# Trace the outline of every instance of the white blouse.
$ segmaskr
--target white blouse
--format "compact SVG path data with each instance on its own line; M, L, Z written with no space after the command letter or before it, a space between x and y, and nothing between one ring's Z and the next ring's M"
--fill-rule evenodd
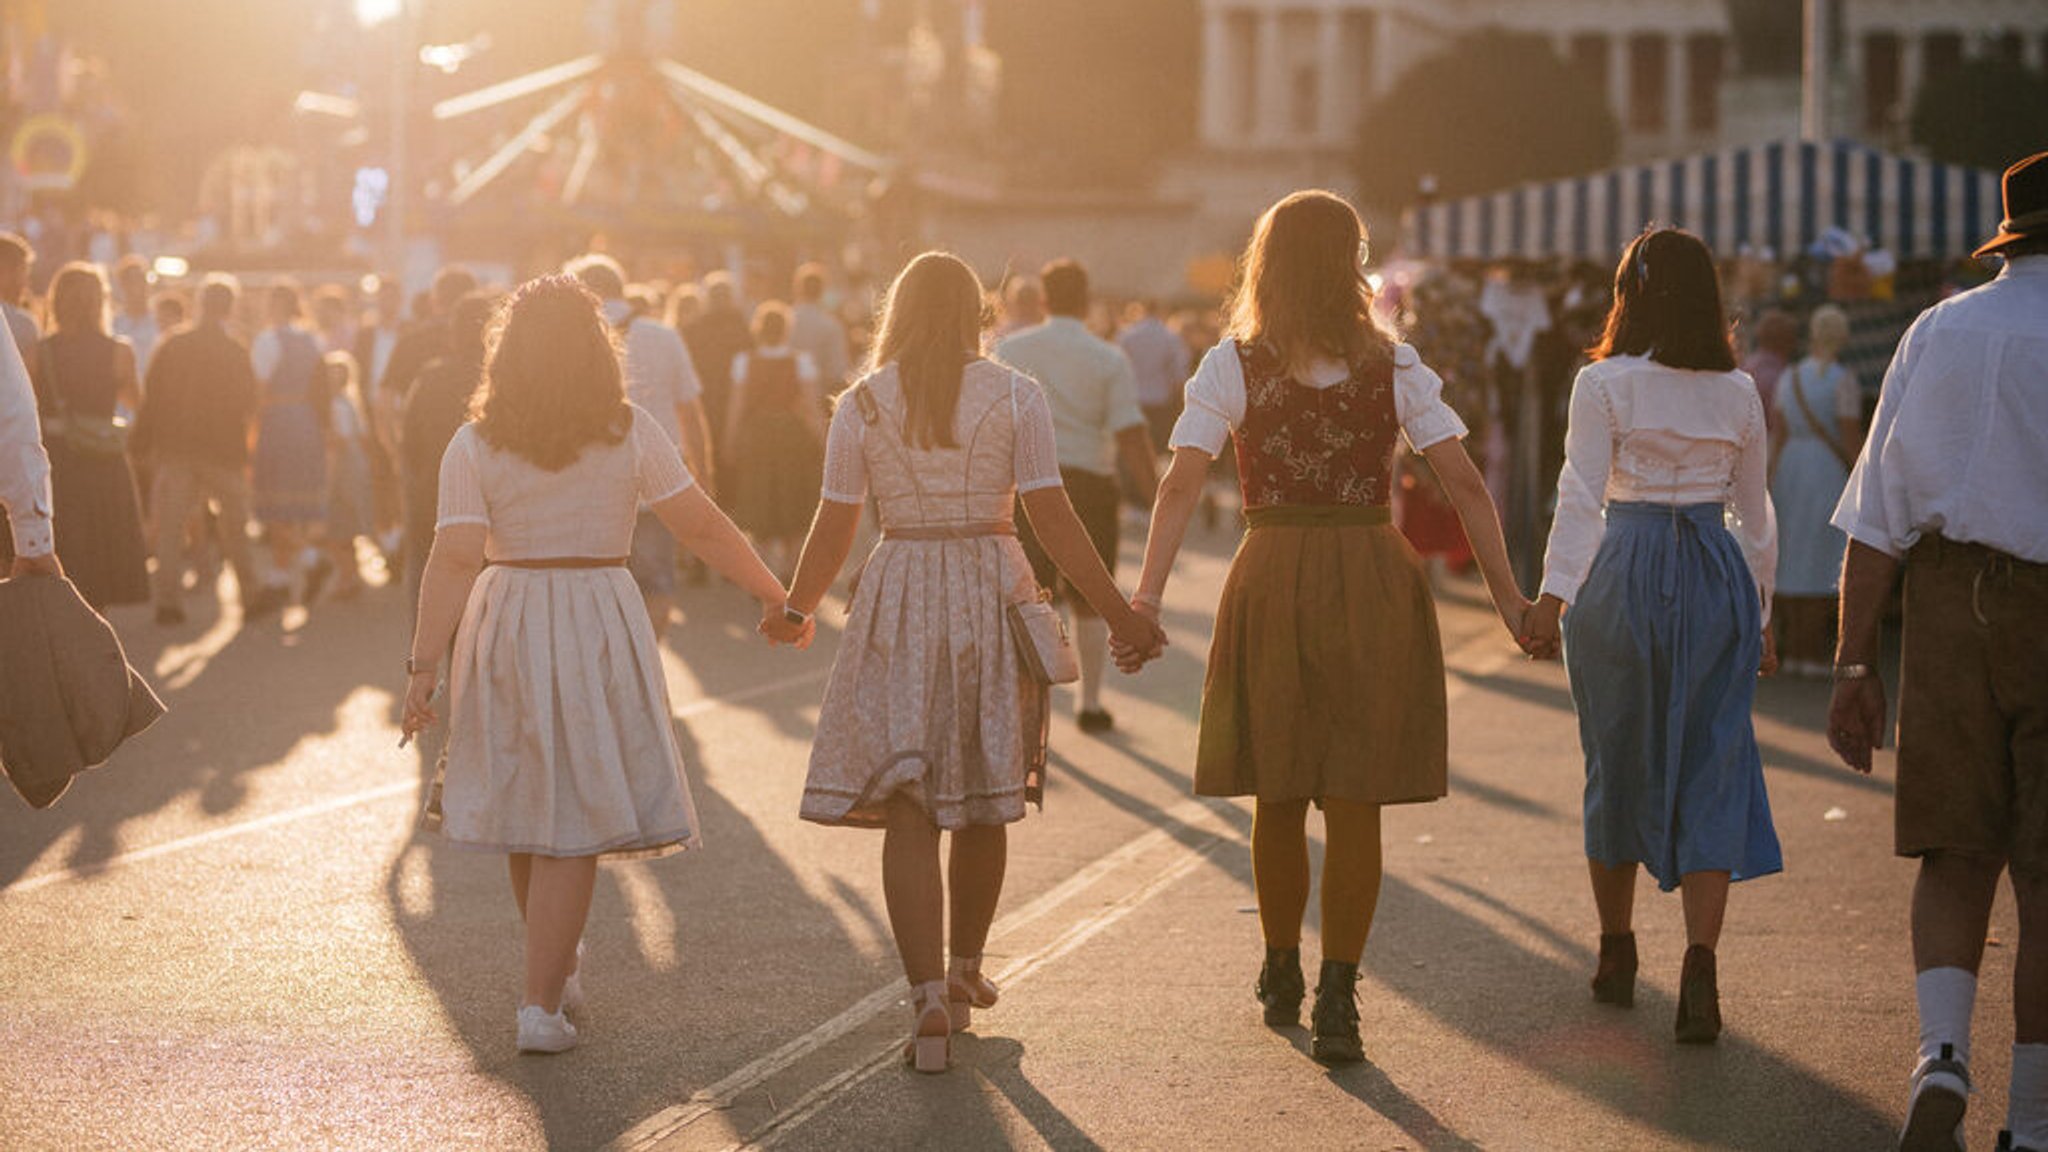
M1013 452L1014 483L1019 493L1061 486L1052 415L1043 389L1032 378L984 358L969 363L963 373L960 404L956 409L956 435L963 443L970 431L970 399L995 390L1006 391L1016 428ZM843 396L833 415L828 432L822 498L839 503L864 504L868 491L868 472L865 458L866 424L856 405ZM902 411L901 387L894 364L888 364L863 381L885 411Z
M488 526L487 555L496 561L576 557L616 557L629 555L637 509L686 491L694 482L677 449L653 416L634 404L630 432L619 444L589 444L574 463L556 472L543 469L515 453L490 446L472 423L458 430L443 458L439 482L437 528L467 523Z
M1185 388L1185 406L1169 440L1170 449L1196 448L1213 457L1219 455L1232 432L1244 422L1248 392L1235 339L1225 338L1206 354ZM1395 345L1393 382L1397 420L1412 448L1418 452L1446 440L1466 437L1468 430L1458 414L1441 399L1443 382L1436 372L1424 365L1414 347L1404 343ZM1350 377L1350 367L1338 359L1321 359L1314 364L1306 384L1319 390L1338 385Z
M1556 514L1550 535L1541 590L1570 604L1584 581L1605 534L1604 504L1615 501L1669 504L1719 503L1729 506L1736 521L1732 527L1768 612L1776 568L1778 535L1767 483L1768 444L1762 404L1752 378L1742 371L1714 372L1673 369L1641 356L1621 356L1590 364L1580 371L1573 385Z

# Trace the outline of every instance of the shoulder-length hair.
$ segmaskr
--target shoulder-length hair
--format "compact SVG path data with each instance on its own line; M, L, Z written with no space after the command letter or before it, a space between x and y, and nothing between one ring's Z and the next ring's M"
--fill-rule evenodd
M906 402L905 438L922 448L956 448L954 426L964 369L978 355L985 316L984 290L975 272L957 256L935 251L916 256L890 287L871 356L870 371L895 363Z
M1724 313L1717 268L1707 246L1691 233L1671 228L1650 228L1639 235L1626 247L1615 272L1612 303L1601 338L1586 352L1595 361L1617 356L1640 355L1672 368L1726 372L1736 366L1731 330Z
M1356 210L1333 192L1311 190L1292 193L1262 214L1242 259L1239 285L1230 306L1225 335L1245 345L1265 345L1295 370L1322 356L1352 362L1391 357L1395 338L1373 310L1374 294L1362 270L1366 233Z
M80 260L63 265L52 280L48 293L50 314L58 332L84 331L106 333L109 327L108 310L109 288L104 275L98 265Z
M587 444L619 444L630 430L631 411L624 389L620 352L614 330L604 320L599 299L575 277L554 274L525 283L500 311L490 335L484 379L474 402L479 434L492 446L515 453L547 471L558 471L575 462Z

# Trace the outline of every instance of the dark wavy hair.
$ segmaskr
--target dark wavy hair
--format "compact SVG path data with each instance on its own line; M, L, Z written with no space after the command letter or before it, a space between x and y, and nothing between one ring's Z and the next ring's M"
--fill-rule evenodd
M1326 190L1293 192L1262 214L1242 259L1240 282L1230 308L1226 334L1244 345L1264 344L1296 370L1322 356L1352 362L1391 357L1395 338L1373 311L1373 293L1362 271L1365 229L1353 206Z
M480 435L492 446L513 452L547 471L558 471L574 463L588 444L619 444L631 428L631 410L624 390L620 351L615 333L602 315L600 299L572 275L552 275L530 281L519 288L499 311L490 334L484 381L473 404Z
M985 319L985 292L975 272L957 256L937 251L920 254L899 275L891 286L873 347L871 371L892 362L896 363L906 402L905 437L922 448L955 448L954 424L965 365L979 357L981 333Z
M1586 353L1595 362L1615 356L1640 355L1672 368L1726 372L1736 367L1731 328L1724 313L1718 273L1712 254L1699 238L1681 229L1649 227L1624 249L1613 282L1614 298L1600 339Z

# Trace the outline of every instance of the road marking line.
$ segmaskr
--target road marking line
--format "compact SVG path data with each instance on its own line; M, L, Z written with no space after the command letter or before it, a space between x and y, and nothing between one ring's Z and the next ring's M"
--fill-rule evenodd
M418 779L393 782L157 844L116 854L101 862L83 868L69 867L24 880L0 889L0 900L70 880L84 879L118 867L134 864L322 815L372 803L418 790ZM830 670L815 670L723 695L696 700L674 711L674 718L684 719L828 678Z
M1069 927L1050 942L1013 960L997 974L1001 981L1012 987L1076 950L1152 900L1195 869L1226 836L1213 832L1206 840L1185 850L1170 864L1143 885ZM760 1125L742 1141L727 1146L720 1152L741 1152L774 1147L829 1104L901 1058L902 1040L892 1040L858 1065L817 1086Z
M609 1147L622 1151L652 1147L712 1112L728 1109L736 1099L811 1054L854 1031L907 996L906 987L898 980L881 986L835 1016L691 1095L685 1103L671 1106L647 1118L614 1140ZM999 940L1047 915L1105 877L1167 842L1173 834L1167 825L1153 829L1083 867L1024 906L1001 917L990 931L991 941ZM1184 824L1213 809L1215 802L1193 798L1171 809L1164 824Z

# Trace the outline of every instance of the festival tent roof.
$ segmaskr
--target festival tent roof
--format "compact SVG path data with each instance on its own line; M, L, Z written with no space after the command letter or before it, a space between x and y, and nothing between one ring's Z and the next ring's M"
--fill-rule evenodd
M1421 259L1490 259L1575 257L1604 262L1612 259L1643 226L1653 222L1692 230L1717 252L1733 253L1745 246L1785 254L1808 250L1835 228L1860 236L1902 258L1962 257L1997 231L2001 215L1998 173L1890 154L1849 140L1822 144L1780 141L1619 168L1573 179L1526 184L1509 190L1414 208L1403 216L1401 255Z

